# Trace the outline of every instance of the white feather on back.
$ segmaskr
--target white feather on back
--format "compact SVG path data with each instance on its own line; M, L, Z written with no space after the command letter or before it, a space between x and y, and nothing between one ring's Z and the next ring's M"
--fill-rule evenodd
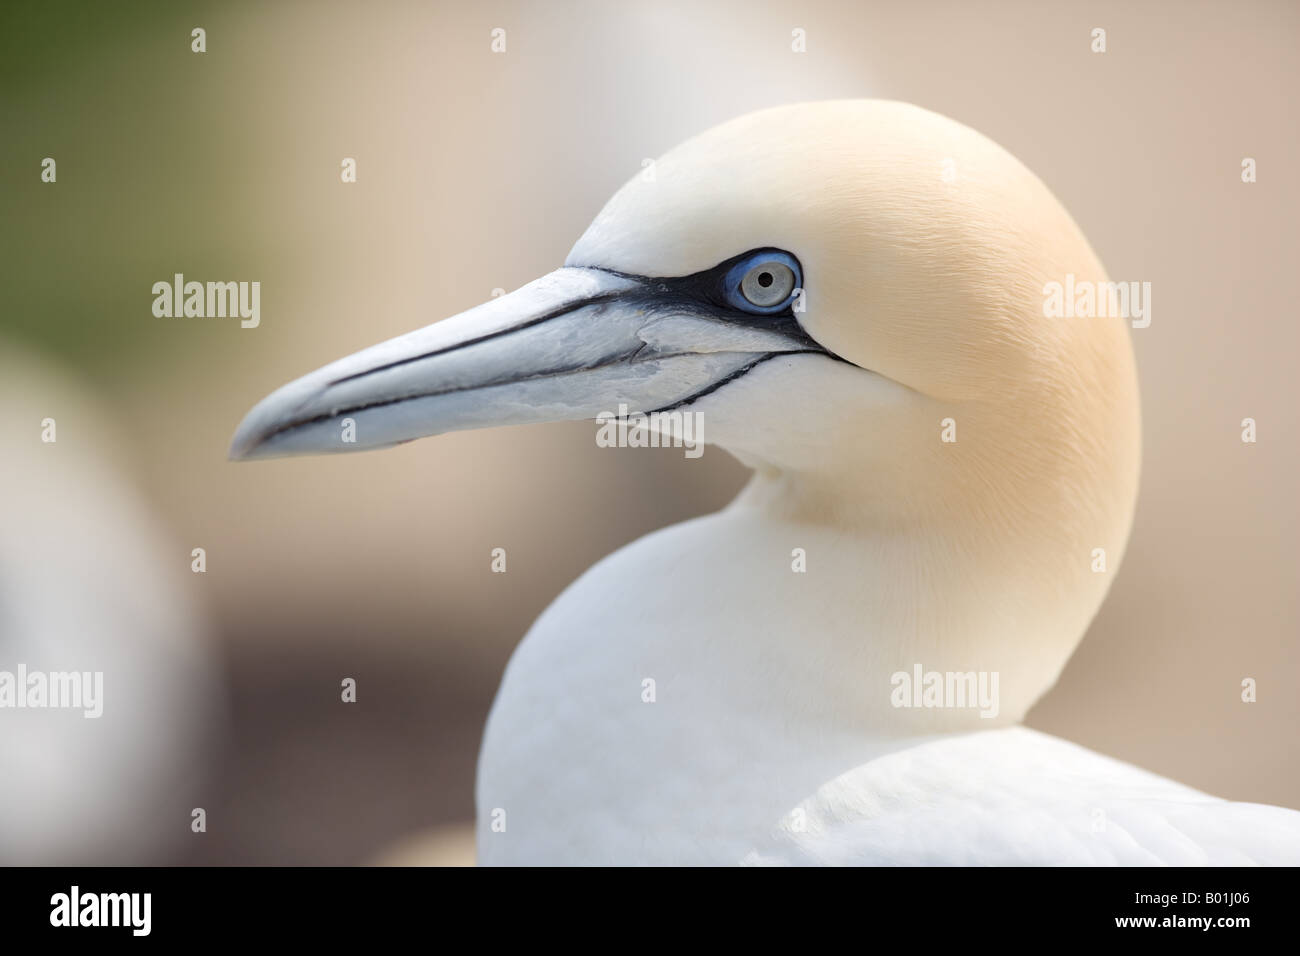
M1265 805L1224 801L1057 738L1018 726L936 740L873 760L823 785L741 862L756 865L1300 865L1300 812Z

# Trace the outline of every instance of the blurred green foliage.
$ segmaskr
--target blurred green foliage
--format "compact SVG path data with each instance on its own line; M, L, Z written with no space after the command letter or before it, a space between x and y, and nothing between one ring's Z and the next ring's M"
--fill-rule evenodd
M199 279L257 279L262 254L255 183L259 149L249 122L255 93L241 77L240 52L220 45L222 24L238 13L238 5L161 2L6 2L0 5L0 284L0 339L19 339L99 378L138 374L170 349L193 348L196 340L153 316L151 285L180 271ZM230 337L215 328L197 339L217 351L227 348ZM191 52L191 30L198 25L208 30L208 53ZM57 162L57 182L41 180L42 160L48 156Z

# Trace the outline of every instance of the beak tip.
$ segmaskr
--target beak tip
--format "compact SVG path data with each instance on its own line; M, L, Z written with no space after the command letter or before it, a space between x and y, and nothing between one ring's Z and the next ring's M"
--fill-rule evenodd
M266 457L267 441L273 435L275 430L262 412L261 403L246 415L234 432L228 450L228 461L245 461Z
M277 456L284 453L277 450L281 443L272 441L294 421L299 411L320 390L315 373L280 388L257 403L244 417L235 430L228 451L228 459L232 461L244 461Z
M241 425L232 438L228 451L228 461L246 461L256 457L254 453L260 443L260 438L253 434L248 434L245 428Z

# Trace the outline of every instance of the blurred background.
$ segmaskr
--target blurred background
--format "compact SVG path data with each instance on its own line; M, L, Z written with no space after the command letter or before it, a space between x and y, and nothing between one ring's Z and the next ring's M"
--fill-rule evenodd
M228 464L226 446L243 413L274 388L341 355L464 309L555 268L605 200L648 159L709 126L758 107L825 97L907 99L979 129L1026 162L1070 209L1116 279L1152 282L1152 326L1133 332L1143 393L1145 475L1130 550L1107 601L1059 683L1030 714L1030 724L1224 797L1300 807L1297 352L1300 341L1291 276L1298 257L1295 3L627 2L70 4L7 2L0 13L0 435L0 669L95 660L111 695L100 722L51 712L0 713L0 862L304 863L469 862L477 742L505 661L533 619L572 579L603 555L657 527L722 507L742 485L746 472L718 448L693 461L672 449L598 449L589 423L453 434L367 455ZM180 272L189 279L261 281L261 327L243 330L236 319L155 319L151 286ZM1258 183L1241 183L1242 157L1258 160ZM508 574L490 573L494 547L508 550ZM1258 443L1240 442L1242 418L1258 420ZM357 159L357 183L339 182L344 157ZM340 681L357 680L357 703L340 703ZM1092 28L1107 30L1107 52L1091 53ZM1245 677L1258 681L1258 702L1240 702ZM206 809L207 832L190 832L193 807ZM41 442L43 418L57 420L57 443ZM43 158L57 160L57 182L41 182ZM206 549L206 572L191 572L192 549ZM206 30L206 53L191 52L193 28ZM491 30L506 30L506 52L491 52ZM806 31L806 53L791 52L793 29Z

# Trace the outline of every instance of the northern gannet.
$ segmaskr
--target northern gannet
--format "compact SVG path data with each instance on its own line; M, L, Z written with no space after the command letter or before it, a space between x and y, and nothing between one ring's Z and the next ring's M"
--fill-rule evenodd
M1300 812L1220 800L1019 725L1028 708L1052 686L1098 608L1126 545L1138 486L1140 431L1135 364L1124 320L1045 318L1045 283L1107 280L1104 269L1075 222L1040 180L989 138L939 115L901 102L849 100L770 108L725 123L672 150L612 197L557 271L479 307L335 362L278 390L252 409L233 437L232 458L370 449L460 428L592 418L623 403L636 412L681 408L703 415L706 441L727 449L755 471L747 487L725 511L655 532L607 557L570 586L538 619L510 661L486 728L476 785L481 863L1300 863ZM891 675L917 670L998 675L997 711L899 705ZM1099 547L1110 570L1094 571Z

